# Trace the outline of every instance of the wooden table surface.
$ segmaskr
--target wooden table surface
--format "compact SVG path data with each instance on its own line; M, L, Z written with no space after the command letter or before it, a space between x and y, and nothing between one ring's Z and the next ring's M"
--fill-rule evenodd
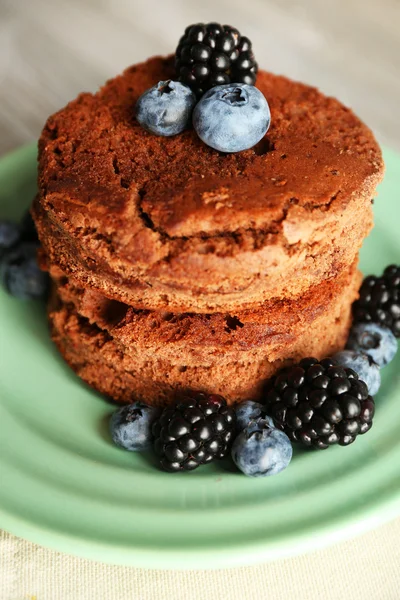
M381 142L400 149L400 121L399 117L400 89L400 0L239 0L80 0L0 0L0 154L37 138L47 116L84 90L92 91L126 66L157 53L165 54L174 50L177 40L188 23L214 20L232 23L252 39L257 58L262 67L314 84L352 107L374 130Z

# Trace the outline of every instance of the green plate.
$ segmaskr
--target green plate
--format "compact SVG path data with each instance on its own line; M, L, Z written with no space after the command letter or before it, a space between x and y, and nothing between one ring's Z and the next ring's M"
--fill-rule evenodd
M254 480L243 477L228 464L210 465L193 473L170 475L155 470L151 456L129 453L112 446L108 437L106 421L113 408L84 385L63 362L50 341L44 307L35 303L22 303L0 290L0 527L39 543L67 552L107 562L155 568L213 568L269 560L315 549L366 530L400 514L400 353L383 374L383 384L377 399L377 411L373 429L349 448L335 447L323 452L297 450L289 469L276 477ZM362 250L362 267L365 272L379 272L386 264L400 260L399 224L400 180L400 158L386 150L387 174L375 205L376 227ZM35 147L26 147L0 160L0 216L18 218L29 203L35 191Z

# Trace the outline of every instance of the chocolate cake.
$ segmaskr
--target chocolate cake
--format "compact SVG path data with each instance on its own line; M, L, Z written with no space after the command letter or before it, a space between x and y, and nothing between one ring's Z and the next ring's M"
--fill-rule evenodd
M255 84L268 100L272 118L269 132L254 148L229 155L206 146L191 129L169 139L146 132L135 120L135 104L140 95L155 83L175 77L172 58L155 58L130 68L107 84L96 94L83 94L48 120L39 142L39 192L32 209L43 250L42 261L55 282L48 313L54 339L67 362L88 383L119 401L128 402L137 397L155 405L169 402L177 390L191 388L223 394L230 402L259 395L263 382L283 364L311 354L320 357L343 347L350 324L351 304L356 297L360 279L357 269L358 250L372 227L371 201L383 172L382 154L371 132L348 108L311 87L261 70Z
M76 288L64 277L54 289L49 314L54 339L61 353L74 370L92 386L119 401L129 402L134 397L161 404L172 401L177 389L211 389L231 402L260 396L265 380L283 365L309 355L329 355L344 347L350 324L351 303L356 298L361 278L360 273L353 267L334 283L324 283L305 295L304 307L285 306L279 302L275 307L271 305L271 313L265 312L265 323L242 322L227 315L179 314L139 310L108 299L96 292Z

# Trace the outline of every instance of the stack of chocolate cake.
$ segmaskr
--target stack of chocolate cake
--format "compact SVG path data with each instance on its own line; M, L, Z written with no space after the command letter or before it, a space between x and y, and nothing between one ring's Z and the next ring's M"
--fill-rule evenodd
M157 57L130 68L104 86L97 94L83 94L49 119L39 142L39 191L32 210L42 246L42 266L50 271L53 283L49 315L53 338L66 361L90 385L121 403L141 399L152 404L168 404L179 390L192 389L220 393L230 402L259 396L265 381L283 365L307 356L323 357L343 348L351 322L351 306L359 289L358 252L372 225L371 201L384 170L380 150L371 132L348 108L311 87L262 71L258 73L257 85L269 102L272 118L270 130L254 148L235 154L224 154L205 145L191 129L169 139L148 133L135 121L135 103L140 95L158 81L174 78L173 59Z

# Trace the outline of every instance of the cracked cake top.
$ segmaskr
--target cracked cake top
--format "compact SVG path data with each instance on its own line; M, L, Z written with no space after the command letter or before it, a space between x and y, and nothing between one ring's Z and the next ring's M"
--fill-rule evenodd
M39 195L34 211L42 241L52 261L94 287L102 288L95 272L100 270L107 282L102 291L135 305L151 308L212 311L227 305L237 309L243 302L242 292L252 287L255 291L253 298L248 293L249 307L266 299L290 293L290 285L282 288L283 274L288 268L294 272L309 258L308 281L292 290L292 296L307 289L312 281L331 276L346 264L351 264L366 232L371 226L369 203L382 176L383 164L380 149L371 132L348 108L314 88L267 72L259 71L257 86L268 100L272 117L271 126L265 137L253 148L239 153L225 154L206 146L191 129L169 139L145 132L135 119L135 102L144 91L159 81L173 78L173 59L156 57L129 68L121 75L109 81L95 94L83 94L48 119L39 143ZM353 239L352 235L357 227L352 221L363 219L363 212L353 205L358 198L363 198L365 219L364 230ZM330 254L323 236L335 247L336 255L315 266L315 257ZM345 220L349 225L347 244L354 245L354 251L341 254L340 246L344 244ZM56 235L65 236L63 244L57 250ZM122 293L124 287L136 293ZM274 268L279 276L273 277Z

